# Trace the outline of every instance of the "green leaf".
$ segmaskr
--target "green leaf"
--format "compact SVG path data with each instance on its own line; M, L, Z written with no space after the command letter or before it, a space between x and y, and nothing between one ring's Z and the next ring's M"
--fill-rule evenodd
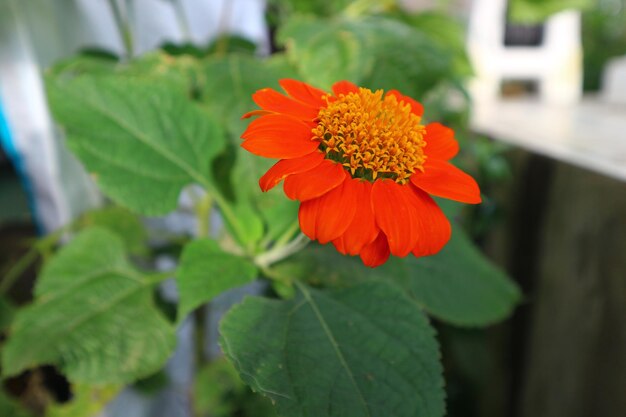
M276 55L266 59L261 59L246 55L233 54L228 56L207 59L204 64L205 81L203 85L202 101L216 118L224 123L238 146L240 142L240 137L250 120L241 121L241 116L245 113L257 108L252 99L252 94L263 88L269 88L280 89L278 80L282 78L292 78L297 75L287 62L284 56Z
M177 281L180 299L178 319L182 320L189 312L227 290L244 285L253 281L257 276L257 270L253 263L247 259L224 252L214 240L200 239L192 242L185 246L180 260L180 264L177 274Z
M268 3L273 6L284 10L286 14L300 13L313 14L321 16L331 16L338 13L355 0L337 0L330 2L326 0L269 0Z
M305 79L319 87L329 89L334 82L345 79L373 89L396 89L405 94L419 99L440 82L450 77L454 68L451 54L424 33L396 20L379 17L373 17L357 19L316 19L300 17L292 20L280 31L278 39L287 47L288 55Z
M189 96L193 96L200 87L201 81L201 74L199 61L191 56L175 56L161 51L157 51L143 55L117 67L117 76L128 78L133 77L138 80L149 80L160 85L166 85L167 87Z
M67 59L56 62L53 66L46 71L46 76L63 77L67 78L77 76L81 74L97 74L104 75L113 73L118 64L118 60L116 56L103 53L80 53Z
M111 77L80 77L74 80L51 80L48 84L48 94L55 118L66 130L70 147L93 175L103 192L122 205L146 215L165 214L175 208L181 189L191 183L198 183L207 188L212 188L210 169L211 160L220 153L224 145L223 133L219 127L207 114L197 107L175 89L158 83Z
M485 326L504 319L509 316L520 299L520 293L515 283L508 278L506 274L487 260L470 241L468 237L458 228L454 228L452 239L439 254L429 257L417 258L410 256L402 260L394 260L376 270L381 276L390 277L407 292L432 315L451 324L466 326Z
M374 51L362 49L368 44L361 31L346 22L327 19L319 19L298 16L289 20L281 29L278 35L278 41L286 46L290 60L296 64L303 77L309 82L320 88L329 89L334 82L345 79L360 83L366 74L370 72L376 59Z
M366 280L381 280L393 283L405 291L430 314L448 323L465 326L484 326L506 318L520 300L520 293L515 283L508 278L506 274L489 262L474 246L459 227L454 227L451 240L439 254L429 257L416 258L411 255L402 259L392 257L384 266L373 269L363 266L359 259L341 255L330 245L323 246L312 245L303 251L273 267L271 273L283 278L297 278L316 284L338 287L347 286Z
M226 355L233 362L246 383L275 402L280 416L350 417L381 416L439 417L444 415L444 400L443 381L438 348L433 330L417 305L400 291L383 282L370 282L343 290L319 291L301 285L295 298L282 301L253 297L246 298L243 303L233 308L222 321L220 343Z
M214 58L207 61L205 66L206 80L203 93L203 100L209 111L225 123L234 143L232 155L234 159L229 169L221 169L224 177L217 178L221 184L231 184L231 203L239 221L243 224L248 242L256 242L264 236L270 241L282 233L296 220L298 204L285 198L279 190L262 194L257 181L276 161L255 156L240 147L240 137L249 122L240 120L243 114L257 108L252 99L252 94L260 89L268 87L281 90L277 80L296 76L283 56L274 56L270 59L262 60L247 56L232 55L226 57ZM228 190L223 190L223 194L228 195Z
M142 254L146 252L146 246L147 232L142 222L136 215L121 207L112 206L85 212L78 221L79 228L86 228L94 226L103 227L114 233L123 240L127 250L131 253L136 254Z
M232 172L232 182L237 185L235 189L236 200L234 207L240 218L244 217L247 224L247 231L252 240L255 241L263 237L270 241L274 240L288 229L297 219L299 203L286 198L280 185L267 192L261 192L259 185L259 179L276 161L259 157L250 153L242 148L237 149L237 160Z
M510 10L509 14L512 21L525 24L538 24L542 23L552 15L559 12L570 9L575 9L586 10L593 9L598 2L591 0L511 0L509 6Z
M423 12L425 13L409 14L402 13L400 18L434 42L451 56L454 62L454 74L461 75L467 76L472 74L472 69L466 51L465 33L466 29L464 25L456 19L448 14L434 11Z
M61 404L54 404L46 409L45 417L92 417L100 414L107 404L120 392L121 387L114 385L99 387L79 384L72 386L72 397L71 401Z
M154 282L134 269L125 258L124 244L117 236L105 229L94 227L79 234L46 264L39 277L35 290L35 302L17 312L9 337L2 353L2 365L5 376L10 376L37 365L52 364L59 366L72 381L91 384L126 383L150 374L159 369L169 357L175 345L174 330L154 305L152 294Z

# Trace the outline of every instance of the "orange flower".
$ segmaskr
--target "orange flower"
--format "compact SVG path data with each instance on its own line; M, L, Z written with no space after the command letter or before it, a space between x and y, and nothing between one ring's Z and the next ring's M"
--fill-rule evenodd
M265 192L284 180L284 193L291 199L300 200L299 219L302 232L311 239L323 244L331 242L341 254L359 255L366 266L374 267L383 264L391 254L402 258L410 253L418 257L435 254L448 242L451 234L451 224L430 195L473 204L481 202L480 191L474 179L448 162L459 150L452 130L437 123L423 125L420 120L424 109L420 103L393 90L385 94L380 90L374 92L345 81L334 83L331 94L296 80L284 79L279 82L287 95L268 88L257 91L252 98L261 108L242 117L261 116L250 123L243 136L242 147L258 156L281 159L260 178L260 188Z

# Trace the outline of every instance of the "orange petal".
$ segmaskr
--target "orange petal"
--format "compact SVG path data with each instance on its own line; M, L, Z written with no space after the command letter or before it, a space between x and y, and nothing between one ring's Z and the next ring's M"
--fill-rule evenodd
M311 131L315 124L303 121L288 115L273 113L269 113L252 121L242 135L242 139L247 139L259 133L263 134L270 133L278 130L281 134L286 131L290 131L307 140L313 137L313 135Z
M310 121L316 118L319 112L319 106L315 107L290 98L270 88L266 88L255 92L252 96L255 103L260 106L263 110L290 115L299 119Z
M302 157L291 159L282 159L275 164L260 178L259 183L261 189L265 192L271 189L281 181L290 175L301 173L312 169L318 166L324 159L324 154L317 151L311 153Z
M361 259L366 266L374 268L381 265L386 262L390 255L390 249L386 237L383 232L380 232L378 236L374 241L363 248L360 254Z
M479 188L476 182L472 177L448 162L440 160L430 160L429 158L424 166L424 172L416 171L411 177L411 182L420 189L432 195L470 204L476 204L481 202L481 197Z
M340 185L347 175L342 165L325 159L315 168L311 170L297 174L291 175L286 178L283 185L284 190L287 197L293 200L305 201L319 197Z
M339 96L341 94L348 95L346 94L353 93L357 93L359 90L358 86L348 81L343 80L345 81L340 81L335 83L332 87L332 90L335 96Z
M290 79L282 79L278 82L288 95L295 99L314 107L318 109L326 106L326 102L322 97L329 95L325 91L318 89L298 80Z
M426 144L424 151L428 158L435 159L441 159L446 161L454 157L458 153L459 149L458 143L454 138L454 131L451 129L438 123L431 123L426 126L426 133L425 138Z
M354 189L356 194L357 208L354 218L343 235L333 241L333 243L339 252L343 254L357 255L365 245L369 244L377 237L379 230L376 224L371 207L371 194L372 184L368 181L362 181L358 179L347 180Z
M391 253L396 256L403 257L409 254L416 244L418 239L417 218L419 215L410 202L410 185L401 185L391 180L378 180L373 184L372 191L372 207L377 224L387 237Z
M264 110L254 110L244 114L241 118L242 119L246 119L255 116L262 116L270 114L272 114L272 112Z
M411 104L411 111L416 115L420 117L423 115L424 110L423 105L419 102L410 97L403 95L397 90L389 90L385 95L391 95L396 97L399 102L405 102Z
M451 233L451 225L445 215L432 198L422 191L412 186L410 188L413 192L411 195L411 201L416 206L419 213L418 221L419 235L419 239L412 252L416 257L432 255L440 251L450 239Z
M314 151L320 144L316 141L312 140L311 128L305 123L289 116L277 114L268 114L252 121L242 136L245 140L241 146L252 153L263 157L283 159L289 159L304 156Z
M300 227L303 233L313 240L317 240L322 244L327 243L343 234L348 227L354 217L357 207L356 188L352 186L348 177L341 185L335 188L318 198L306 201L300 205L299 214Z

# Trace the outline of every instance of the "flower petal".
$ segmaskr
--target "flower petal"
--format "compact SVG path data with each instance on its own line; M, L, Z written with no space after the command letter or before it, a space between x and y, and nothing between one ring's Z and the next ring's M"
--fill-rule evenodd
M345 179L347 174L342 165L329 160L325 159L315 168L311 170L297 174L291 175L285 179L283 187L287 197L293 200L305 201L319 197L340 185Z
M284 179L290 175L301 173L312 169L318 166L324 159L324 154L317 151L311 153L302 157L291 159L282 159L275 164L260 178L259 183L261 189L265 192L271 189Z
M364 181L357 179L348 179L354 189L356 194L356 213L346 232L332 242L341 254L357 255L364 246L372 242L377 236L379 232L379 228L377 227L371 207L371 194L372 184L368 181Z
M265 88L254 93L252 97L255 103L260 106L263 110L290 115L299 119L310 121L316 118L319 112L319 106L315 107L290 98L270 88Z
M278 82L288 95L293 98L316 108L325 107L327 102L321 97L327 96L328 93L301 81L292 79L282 79Z
M434 200L424 192L414 187L410 187L413 192L411 195L411 200L420 214L418 219L419 239L412 252L416 257L433 255L441 250L449 240L451 235L451 226L449 221Z
M357 93L359 90L358 86L348 81L344 80L345 81L340 81L333 84L332 89L333 92L335 96L339 96L341 94L348 95L346 94L353 93Z
M379 180L374 182L372 189L372 207L376 221L378 225L386 235L391 253L396 256L403 257L409 254L416 244L418 239L417 218L420 214L415 210L414 206L410 202L410 185L401 185L391 180Z
M385 95L391 95L397 98L399 102L405 102L411 105L411 111L416 115L420 117L423 115L424 110L423 105L419 102L410 97L403 95L397 90L389 90Z
M306 155L314 151L319 146L319 142L312 140L312 135L310 126L303 122L285 115L275 114L269 114L261 117L252 121L241 137L245 139L241 146L252 153L261 156L270 158L287 159L299 157Z
M412 183L419 188L429 194L453 200L471 204L476 204L481 202L480 190L476 182L472 177L448 162L428 159L424 167L424 172L416 171L410 178Z
M386 262L390 255L390 249L387 240L387 238L382 231L381 231L376 239L371 243L365 246L361 251L360 255L361 259L366 266L374 268L381 265Z
M356 205L357 201L356 189L351 182L346 176L346 180L339 186L318 198L306 201L300 205L299 214L300 227L303 233L313 240L317 240L322 244L327 243L343 234L353 220L357 207Z
M451 129L438 123L431 123L426 126L426 133L425 138L426 144L424 151L428 158L433 159L441 159L446 161L456 156L459 150L458 142L454 138L454 131Z
M262 116L270 114L272 114L272 112L264 110L254 110L244 114L241 118L242 119L246 119L255 116Z

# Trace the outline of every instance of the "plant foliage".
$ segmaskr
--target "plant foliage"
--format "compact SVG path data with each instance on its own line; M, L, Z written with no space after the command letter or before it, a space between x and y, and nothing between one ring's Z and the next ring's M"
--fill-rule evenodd
M311 245L296 254L297 204L283 197L279 190L261 194L257 180L273 163L240 151L239 136L246 125L239 117L254 106L250 96L261 87L277 88L280 78L297 77L325 89L341 78L372 88L397 89L418 99L437 97L444 111L446 86L459 83L470 73L457 24L441 14L409 15L398 10L395 2L316 2L321 8L311 7L310 2L277 0L270 3L278 12L278 45L285 50L268 58L255 58L246 42L224 38L207 47L169 45L162 51L123 62L101 55L81 55L48 70L46 82L49 101L55 120L66 136L68 145L104 194L117 206L95 210L34 246L44 257L31 303L16 309L0 293L0 328L8 335L1 348L3 377L11 377L42 365L55 365L75 387L75 400L67 406L50 407L50 416L77 416L98 411L87 400L98 392L106 402L120 387L159 372L175 349L175 332L187 316L226 291L262 279L278 291L247 298L228 312L221 324L220 346L243 382L272 401L279 416L353 417L378 416L442 417L445 411L443 370L436 335L427 315L456 326L485 326L508 317L521 295L513 282L481 254L461 228L456 226L450 243L438 256L396 259L375 270L324 246ZM232 371L209 371L211 364L203 364L193 392L207 394L196 406L213 415L272 415L264 401L253 400ZM141 216L161 216L177 210L182 195L191 200L199 233L171 235L169 245L159 246L164 236L152 236L142 223ZM159 283L174 276L179 298L176 324L167 319L162 309L168 305L158 296ZM165 252L177 259L176 271L154 273L155 254ZM228 397L259 404L258 408L218 407ZM209 382L226 377L225 390L211 391ZM14 409L14 401L1 394L0 410Z

